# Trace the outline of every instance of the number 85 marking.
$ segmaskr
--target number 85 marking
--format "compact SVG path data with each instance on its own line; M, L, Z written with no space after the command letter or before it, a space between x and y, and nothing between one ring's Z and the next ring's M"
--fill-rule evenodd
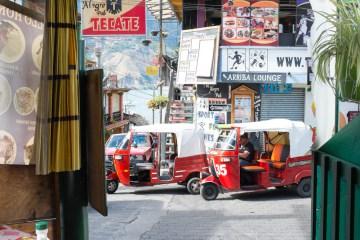
M225 176L227 175L227 171L226 166L225 164L215 164L215 170L218 176Z

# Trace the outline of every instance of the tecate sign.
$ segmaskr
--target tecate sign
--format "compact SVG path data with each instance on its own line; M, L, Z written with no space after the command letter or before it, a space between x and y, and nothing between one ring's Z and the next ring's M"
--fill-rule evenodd
M146 33L145 10L145 1L143 0L124 1L120 0L82 0L82 31L83 35L143 35Z
M223 72L221 75L221 81L224 82L231 82L252 83L285 83L286 81L286 74L284 73L239 73L227 72Z

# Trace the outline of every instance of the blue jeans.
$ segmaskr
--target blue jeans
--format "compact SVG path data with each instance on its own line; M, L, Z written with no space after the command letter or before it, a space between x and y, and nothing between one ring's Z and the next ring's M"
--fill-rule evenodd
M244 166L251 165L251 162L247 161L243 159L240 159L240 166Z

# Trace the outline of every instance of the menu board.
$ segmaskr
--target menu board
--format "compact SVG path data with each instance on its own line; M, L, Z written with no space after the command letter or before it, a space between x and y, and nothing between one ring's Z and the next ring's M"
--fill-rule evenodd
M250 45L250 32L251 14L250 1L244 0L238 1L224 0L223 3L222 32L223 45Z
M41 69L43 38L43 23L29 17L20 13L0 5L0 164L16 164L25 165L30 164L34 139L35 125L37 106L37 98L39 90L40 74Z
M223 0L222 33L223 45L237 45L274 46L278 45L278 35L279 13L279 5L278 0L260 1L262 0Z
M219 39L220 29L217 25L213 27L210 27L187 30L182 30L181 35L176 83L179 84L216 84L217 75Z

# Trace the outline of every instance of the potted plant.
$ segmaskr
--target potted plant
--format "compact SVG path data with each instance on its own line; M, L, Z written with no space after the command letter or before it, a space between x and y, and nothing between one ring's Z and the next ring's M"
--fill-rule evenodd
M162 96L158 96L154 98L154 99L156 103L159 108L163 108L166 107L166 106L168 103L169 102L168 97Z
M360 15L360 0L332 0L332 2L336 8L336 12L331 13L319 12L319 14L325 18L330 27L321 32L314 46L314 52L316 65L317 75L319 79L333 87L337 92L339 97L345 100L360 101ZM330 65L335 59L335 81L329 77Z
M154 99L150 99L147 103L147 105L149 109L154 109L152 110L158 109L158 107L156 101Z
M155 110L153 109L158 109L166 107L166 105L167 105L169 101L167 97L163 96L158 96L154 98L149 100L147 103L148 108L152 109Z

